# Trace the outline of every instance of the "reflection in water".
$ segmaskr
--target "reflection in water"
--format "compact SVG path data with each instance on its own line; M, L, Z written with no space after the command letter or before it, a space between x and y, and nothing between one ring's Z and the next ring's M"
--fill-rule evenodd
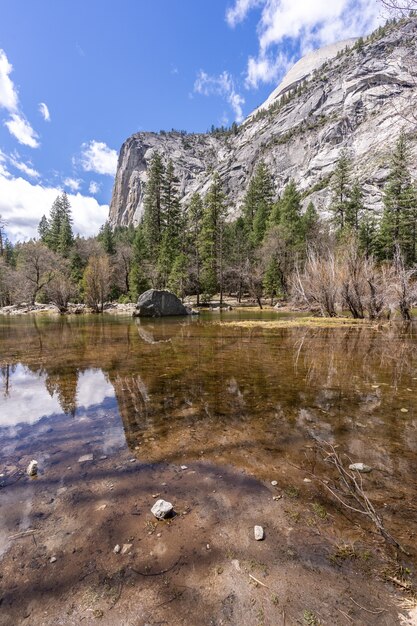
M125 319L84 318L57 320L5 320L0 326L3 359L0 363L4 393L0 401L1 423L6 426L23 421L31 423L60 411L72 415L93 405L111 411L105 401L115 395L128 444L143 460L152 461L201 458L230 463L265 478L287 456L298 456L312 434L343 445L350 455L393 473L404 472L412 479L413 454L417 448L415 395L417 374L416 335L413 327L394 326L381 330L365 327L331 328L248 329L200 321L156 320L148 323ZM120 430L112 434L109 429L104 438L117 440Z
M5 394L0 399L0 428L14 426L24 423L33 424L42 418L63 412L70 415L74 416L77 408L85 410L94 405L100 405L108 398L114 397L114 389L100 369L83 371L79 376L77 370L60 374L55 370L53 374L43 371L36 373L19 363L15 366L2 368L0 382Z

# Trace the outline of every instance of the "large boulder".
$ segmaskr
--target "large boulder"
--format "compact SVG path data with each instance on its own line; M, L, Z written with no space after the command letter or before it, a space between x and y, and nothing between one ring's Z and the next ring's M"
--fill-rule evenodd
M166 290L159 290L151 289L141 294L139 297L134 315L138 317L152 317L179 316L187 315L190 313L177 296L171 292Z

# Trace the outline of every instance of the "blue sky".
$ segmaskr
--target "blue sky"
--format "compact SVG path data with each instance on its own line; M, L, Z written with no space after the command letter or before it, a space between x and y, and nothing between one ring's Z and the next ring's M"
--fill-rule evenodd
M57 193L64 189L70 194L76 231L87 235L95 233L106 218L118 151L123 141L135 131L177 128L202 133L211 126L239 122L268 96L293 62L310 50L341 39L369 32L383 20L377 0L117 0L2 0L0 27L0 213L7 222L7 230L13 240L34 236L41 214L47 213Z

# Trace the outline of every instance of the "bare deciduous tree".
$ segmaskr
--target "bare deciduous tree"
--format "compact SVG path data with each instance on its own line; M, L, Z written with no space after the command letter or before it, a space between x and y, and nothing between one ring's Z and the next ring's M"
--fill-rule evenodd
M95 312L103 311L104 306L104 302L109 293L111 276L111 270L108 256L104 255L95 255L90 258L87 266L84 272L83 280L85 297L87 304L93 308Z
M61 313L65 313L68 309L68 304L71 299L75 295L76 291L75 285L71 279L68 264L64 262L62 262L55 273L51 282L47 285L45 289L47 297L51 303L58 307L58 308Z
M417 10L417 0L380 0L380 4L391 13L397 15L402 16L407 16L413 11Z
M309 307L312 311L319 311L323 316L336 317L336 309L339 292L339 284L337 272L336 259L333 251L329 249L319 254L315 249L310 249L307 254L307 259L303 273L297 268L294 275L292 288L293 298L296 303Z
M18 258L18 272L20 297L28 298L32 305L35 303L36 299L42 291L53 279L57 262L57 258L55 254L40 242L29 241L21 248Z
M411 321L411 309L417 298L416 268L407 268L404 262L404 259L398 245L397 244L395 251L393 263L390 269L387 281L387 293L389 305L391 309L398 309L404 321Z

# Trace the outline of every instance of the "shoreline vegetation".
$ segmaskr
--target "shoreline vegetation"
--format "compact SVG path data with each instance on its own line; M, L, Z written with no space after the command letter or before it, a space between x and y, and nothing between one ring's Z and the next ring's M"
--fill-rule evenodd
M334 317L324 317L318 314L314 315L309 311L293 308L287 305L282 305L275 307L265 304L262 310L252 302L240 302L226 299L221 308L216 300L204 306L199 306L198 313L211 313L215 314L230 313L265 314L269 315L276 313L276 319L224 319L213 319L209 321L219 326L267 330L291 328L323 328L354 327L363 326L380 328L387 327L394 323L403 323L401 316L381 318L377 320L366 318L355 318L344 311ZM60 311L58 307L50 304L35 303L34 305L24 304L0 307L0 316L9 317L33 315L69 316L80 315L91 315L96 313L93 308L83 304L69 304L65 312ZM110 302L103 305L103 314L132 316L136 308L136 303L115 303ZM186 305L195 308L195 301L186 301Z

